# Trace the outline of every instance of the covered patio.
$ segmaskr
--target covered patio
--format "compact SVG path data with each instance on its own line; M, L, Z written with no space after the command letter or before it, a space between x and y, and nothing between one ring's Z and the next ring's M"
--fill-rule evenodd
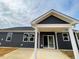
M49 27L38 27L38 41L37 45L38 43L38 48L41 48L42 45L44 48L44 43L46 43L46 39L48 41L47 44L48 44L47 48L59 49L58 48L58 38L57 34L60 33L64 33L64 32L68 33L68 27L50 27L50 24ZM49 46L52 44L54 46ZM51 42L52 41L54 42ZM45 48L46 48L46 47L45 46Z
M34 59L37 59L37 46L38 40L37 40L39 36L38 35L39 32L44 32L42 31L47 32L51 32L49 31L58 32L63 32L67 31L69 34L72 47L73 52L75 57L75 59L79 59L79 57L78 48L76 43L75 38L73 31L74 26L78 23L79 23L79 21L75 19L73 19L73 18L63 14L54 10L51 10L49 11L36 19L37 20L32 21L32 26L35 30L35 42L34 55ZM39 43L38 45L40 45ZM56 34L56 33L55 32L55 34ZM49 41L49 40L48 39L48 41ZM69 43L69 45L70 45L70 44Z
M74 55L75 57L75 59L78 59L79 57L78 49L77 46L73 32L72 28L74 28L70 25L66 25L66 24L61 25L57 24L59 25L55 24L57 25L53 24L55 25L48 24L50 25L44 25L46 24L42 25L44 24L40 25L42 26L38 25L35 27L34 26L35 30L35 42L34 55L34 59L37 59L37 42L38 42L40 41L37 41L38 36L37 33L40 32L44 32L42 31L47 32L53 31L53 33L54 31L56 36L56 31L57 32L69 32L69 34L72 46ZM38 46L41 44L39 42ZM57 47L57 49L58 49L58 48Z

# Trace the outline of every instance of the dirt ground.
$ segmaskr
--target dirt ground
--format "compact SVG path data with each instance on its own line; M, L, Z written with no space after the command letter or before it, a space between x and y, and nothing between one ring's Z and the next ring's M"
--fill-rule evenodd
M74 56L73 51L61 51L72 59L74 59Z
M17 49L15 48L0 48L0 57L4 55L13 51Z

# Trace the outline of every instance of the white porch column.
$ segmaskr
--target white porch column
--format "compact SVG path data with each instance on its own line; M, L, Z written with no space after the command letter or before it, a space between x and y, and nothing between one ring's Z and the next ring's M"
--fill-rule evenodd
M71 41L72 46L75 59L79 59L79 57L77 45L75 39L72 28L69 28L69 32Z
M35 28L35 40L34 51L34 59L37 59L37 28Z
M38 32L38 36L39 34L38 39L38 48L40 48L40 32Z

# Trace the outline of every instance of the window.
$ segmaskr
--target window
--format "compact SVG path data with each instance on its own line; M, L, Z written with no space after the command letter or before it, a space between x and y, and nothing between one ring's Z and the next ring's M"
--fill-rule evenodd
M63 36L63 41L69 41L69 37L68 33L64 33L62 34Z
M23 42L34 42L34 33L24 33L23 36Z
M12 39L12 34L14 33L7 33L6 41L11 41Z
M79 33L77 33L77 38L79 41Z
M34 34L32 32L30 35L30 42L33 42L34 40Z
M24 33L23 36L23 40L24 42L28 42L29 40L28 41L29 35L28 33Z

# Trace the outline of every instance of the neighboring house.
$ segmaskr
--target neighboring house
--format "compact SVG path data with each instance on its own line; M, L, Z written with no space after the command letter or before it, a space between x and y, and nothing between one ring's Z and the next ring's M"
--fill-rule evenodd
M74 41L76 42L77 46L78 49L79 47L79 31L70 29L72 27L74 27L78 22L79 24L79 21L73 18L63 14L54 10L51 10L49 11L36 19L32 21L32 27L17 27L4 29L0 29L0 46L3 47L21 47L30 48L34 48L34 43L37 42L36 44L38 45L35 45L39 48L46 48L61 49L65 49L69 50L67 49L71 50L72 48L72 46L73 42L71 45L72 40L70 40L74 38L72 38L73 36L74 35L70 32L73 32L74 34L75 39ZM37 38L36 42L35 39L35 38ZM36 35L37 37L34 36Z

